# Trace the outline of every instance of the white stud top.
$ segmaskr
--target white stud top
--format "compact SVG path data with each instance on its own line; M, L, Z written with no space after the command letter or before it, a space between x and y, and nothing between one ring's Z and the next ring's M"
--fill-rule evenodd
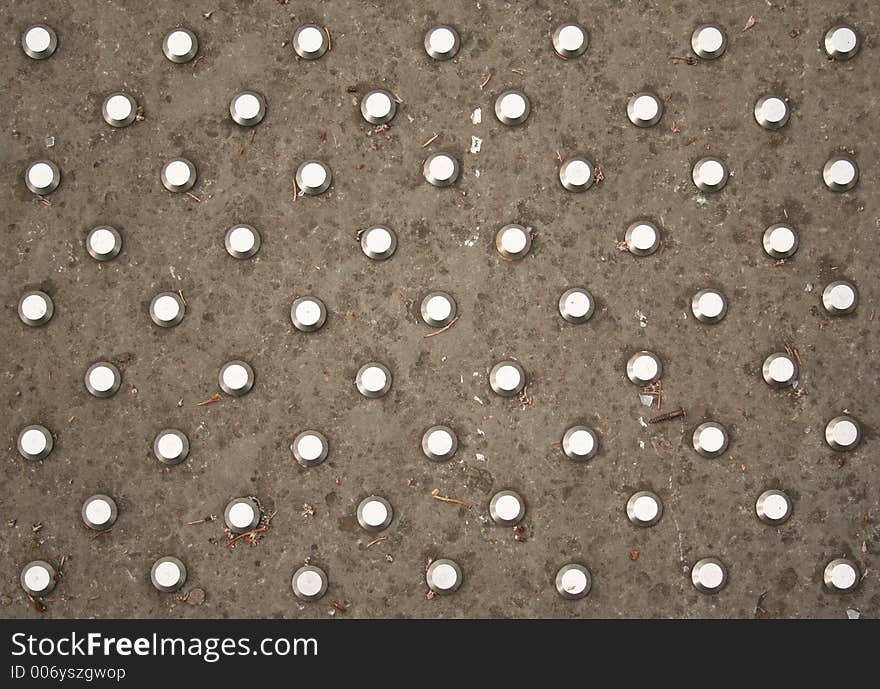
M646 95L641 95L633 102L633 110L637 119L647 121L657 116L659 110L659 106L656 100L652 96Z
M365 503L361 509L362 520L368 525L374 527L379 527L384 523L388 516L388 511L386 507L382 502L376 500L372 500Z
M591 301L589 295L580 291L569 293L565 300L565 308L568 315L575 318L581 318L587 314L591 306Z
M844 186L850 184L856 176L856 170L852 162L848 160L841 159L835 161L830 167L828 174L832 182L838 185Z
M98 392L105 392L110 390L115 384L115 376L113 370L106 366L97 366L89 372L89 382L92 388Z
M228 517L230 525L235 528L241 529L250 527L254 520L256 515L254 508L251 504L244 502L239 502L232 506L228 513Z
M153 306L153 310L157 318L164 322L170 322L177 318L180 312L181 306L177 300L168 295L163 295L154 301Z
M41 295L31 294L21 301L21 310L25 317L32 321L36 321L43 318L48 311L48 305L45 300Z
M698 303L701 314L710 318L714 318L720 315L724 308L724 300L722 296L716 292L709 291L705 293L699 298Z
M521 509L521 503L514 495L504 495L495 502L495 512L501 520L508 521L514 520L519 516Z
M317 188L323 185L327 178L327 172L323 165L315 162L310 162L303 167L300 173L303 185L310 188Z
M38 565L34 565L27 569L25 573L24 580L27 587L32 591L39 593L46 590L50 586L51 580L51 574L45 567Z
M522 117L526 110L526 101L520 94L514 93L508 93L500 100L500 110L502 115L507 118L513 120Z
M387 375L382 369L376 366L370 366L363 371L361 375L361 384L368 392L379 392L384 388L387 382Z
M54 173L52 169L47 163L39 162L30 167L28 171L28 179L31 185L38 189L43 189L48 187L52 184L54 177Z
M769 243L773 250L781 254L791 251L795 244L795 236L790 228L782 226L774 228L769 235Z
M572 25L567 25L560 30L557 36L557 42L560 50L570 52L576 52L581 49L585 41L585 37L583 32L578 26Z
M708 186L715 186L721 183L724 177L724 168L721 163L715 160L708 160L701 163L699 167L699 173L701 181Z
M857 35L853 30L847 27L839 27L834 31L830 37L830 43L835 50L842 53L847 53L853 50L857 43Z
M502 247L507 253L515 255L523 251L527 244L527 236L524 231L517 227L513 227L505 229L501 236L500 241Z
M316 572L312 570L305 570L297 576L296 586L303 596L311 597L316 596L321 590L323 586L323 581L320 575Z
M594 436L585 430L580 429L576 431L569 436L568 441L569 447L571 452L576 455L583 456L587 455L592 452L595 446Z
M786 357L779 356L772 360L769 366L769 376L775 381L782 383L789 381L794 374L794 365L792 361Z
M843 284L838 284L830 291L829 296L831 304L838 310L846 310L852 307L856 299L855 293L849 285Z
M710 562L703 565L699 570L698 576L700 584L707 589L717 589L723 583L724 577L724 572L721 566L713 562Z
M98 228L89 235L89 245L92 251L100 255L104 255L112 253L116 246L116 239L112 232L105 228Z
M455 162L450 156L440 154L432 158L429 164L429 174L435 179L441 181L446 181L452 178L455 172Z
M190 169L188 165L181 160L175 160L166 164L164 171L166 178L171 185L176 186L183 186L188 183L190 176Z
M305 300L297 304L295 311L296 319L305 326L314 326L320 321L321 315L321 308L317 302L309 300Z
M154 577L157 583L163 587L170 588L175 586L180 582L181 572L179 567L176 563L169 561L165 561L158 565L154 572Z
M86 516L89 522L97 526L101 526L109 522L112 515L112 509L110 504L106 501L102 499L95 499L86 505Z
M428 448L434 455L441 456L445 456L452 450L453 444L453 436L446 430L439 429L433 431L428 435L427 442Z
M452 31L445 27L440 27L431 31L428 39L431 49L435 52L441 54L447 54L454 48L455 42L455 36Z
M387 94L380 92L375 92L368 95L365 100L364 107L367 113L373 118L380 119L387 117L391 111L392 107L392 101Z
M443 590L448 590L454 588L458 579L457 571L450 565L445 563L441 563L432 570L431 575L431 581L434 587Z
M37 53L41 53L48 49L51 42L51 35L44 27L31 27L26 33L24 39L27 48L33 52Z
M437 295L430 298L425 305L426 312L429 318L435 321L443 321L451 316L452 310L452 305L446 297Z
M699 435L699 445L706 451L712 453L720 451L724 445L725 439L723 431L719 428L715 426L708 426L701 431Z
M788 500L784 496L776 494L770 494L763 500L763 507L764 515L769 519L774 520L778 520L784 517L788 510L789 506Z
M831 582L834 587L840 589L849 589L855 584L857 577L857 573L851 565L844 563L839 563L832 568L831 575Z
M561 582L562 588L568 593L574 595L579 595L586 589L587 583L587 577L580 569L569 569L562 575Z
M249 379L248 373L244 366L238 364L234 364L225 368L223 372L223 383L229 388L235 390L239 390L246 387Z
M833 431L833 437L835 442L842 447L847 447L852 445L857 441L858 435L858 429L854 423L847 419L844 419L834 424Z
M130 116L132 111L132 106L130 100L122 95L116 94L107 100L106 105L106 109L107 113L111 119L120 121L124 120Z
M324 446L322 440L317 435L309 434L301 437L297 443L297 452L304 461L313 461L319 458L323 452Z
M391 248L392 244L392 235L386 228L380 227L376 227L367 232L365 242L368 250L375 254L383 254Z
M781 122L785 117L787 113L787 105L782 99L775 97L765 99L761 106L761 112L762 116L767 122L774 123Z
M22 434L20 441L21 446L24 451L31 455L37 455L43 452L46 448L48 443L44 434L40 431L36 429L31 429Z
M657 234L652 226L645 224L640 224L632 229L630 236L633 247L639 250L648 250L652 248L656 242Z
M701 30L698 35L697 42L700 49L704 52L709 53L713 53L720 49L724 41L723 33L715 27L706 27Z
M497 370L495 376L496 385L503 390L508 391L514 390L521 384L521 375L519 371L516 367L509 365L504 365Z
M583 186L587 184L592 176L593 172L589 164L582 160L572 160L566 162L563 167L566 180L571 184L577 186Z
M260 108L260 101L254 94L247 93L239 95L235 100L233 107L238 117L245 120L249 120L254 118L259 114Z
M167 40L168 51L172 54L180 57L186 55L191 51L193 46L192 38L186 31L177 30L168 35Z
M176 459L182 454L184 447L183 440L176 434L170 433L166 433L159 438L157 444L157 449L160 455L166 459Z
M233 229L229 235L229 243L231 248L238 253L247 253L254 247L256 240L254 234L248 227L238 226Z
M658 372L658 367L657 363L652 357L645 355L641 355L636 358L632 365L632 369L635 376L640 380L649 380L655 377Z
M659 512L659 506L653 497L646 495L642 495L635 500L633 504L633 511L634 515L639 521L648 522L656 518Z

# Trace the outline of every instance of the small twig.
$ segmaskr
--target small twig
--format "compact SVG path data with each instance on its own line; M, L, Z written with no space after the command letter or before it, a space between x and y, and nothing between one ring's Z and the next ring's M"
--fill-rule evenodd
M649 424L653 424L673 419L679 417L685 416L685 412L682 407L677 409L660 415L652 418L648 422Z
M36 611L41 613L45 612L47 608L45 604L39 599L35 597L29 593L27 593L26 596L29 601L32 605Z
M50 206L52 205L50 200L42 196L38 195L34 196L34 200L40 203L45 206Z
M337 601L336 600L332 600L331 602L331 606L336 610L342 614L346 613L346 607Z
M328 46L327 50L329 51L332 50L332 39L329 27L325 26L323 28L328 40Z
M439 138L439 134L434 132L433 136L426 141L422 144L422 148L425 148L434 142Z
M295 176L292 181L292 199L294 202L297 200L298 192Z
M523 70L518 68L511 68L510 72L517 74L521 76L525 76L526 74L527 73Z
M768 591L763 591L759 596L757 600L754 614L756 618L759 613L765 614L768 612L762 606L764 600L768 593Z
M461 506L467 509L471 509L471 505L465 501L454 498L443 496L439 494L439 489L434 489L431 493L431 497L437 500L444 502L456 504Z
M486 76L484 80L480 85L480 90L484 89L487 84L488 84L492 77L492 73L490 70Z
M689 146L698 140L698 136L694 135L694 136L689 137L686 141L684 145Z
M369 548L385 540L387 540L388 537L386 535L382 535L377 537L371 541L366 545L366 548Z
M185 307L187 304L186 300L182 292L182 289L178 289L178 293L182 301Z
M257 131L256 129L252 129L250 134L249 137L249 143L253 143L254 140L256 135Z
M559 150L557 149L555 152L555 156L557 161L559 165L562 165L563 163L564 162Z
M91 540L95 540L100 537L111 532L112 532L112 528L110 529L102 530L97 532L92 536Z
M199 55L193 62L192 66L194 70L204 58L204 55Z
M199 407L208 405L213 403L218 402L222 399L221 395L218 393L216 393L208 399L202 402L196 404L195 406Z
M751 28L756 24L756 18L754 15L750 15L744 26L741 30L741 34L745 32Z
M670 56L669 59L673 61L682 61L689 65L694 65L697 63L697 59L692 56Z
M188 197L200 203L201 199L196 195L190 191L187 191L186 194Z
M449 323L441 328L431 332L424 335L424 338L432 337L440 334L444 332L450 328L456 323L460 316L455 316Z
M675 134L677 134L681 131L679 126L678 125L677 121L673 121L671 127L671 132Z
M200 519L194 521L188 522L185 524L189 526L192 525L198 525L216 520L217 516L212 514Z

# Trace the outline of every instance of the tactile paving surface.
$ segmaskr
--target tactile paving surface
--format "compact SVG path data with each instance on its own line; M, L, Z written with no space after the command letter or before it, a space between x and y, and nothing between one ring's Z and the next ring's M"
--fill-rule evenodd
M43 615L59 617L492 616L875 616L880 608L880 580L872 560L880 542L877 447L878 154L875 47L880 11L875 3L659 2L539 3L240 3L218 0L182 6L178 3L5 3L1 8L4 76L2 314L3 436L0 616L36 615L18 583L24 565L42 559L63 572ZM259 544L226 548L222 513L231 499L254 494L274 517ZM662 410L626 378L627 359L645 348L662 360ZM525 398L502 399L489 388L489 369L505 358L519 361L529 376ZM787 345L801 362L798 388L773 389L762 380L762 361ZM826 29L841 21L857 26L864 44L852 61L830 61L822 48ZM688 64L692 31L704 22L723 26L729 43L720 59ZM558 161L580 154L598 166L602 179L582 194L562 189ZM451 558L464 580L454 595L426 597L425 559ZM313 158L331 167L333 184L323 195L292 197L296 166ZM333 45L315 61L298 60L290 43L297 26L311 22L329 29ZM436 290L453 296L459 319L436 336L419 315L422 298ZM527 504L521 531L492 524L488 501L501 489L515 490ZM94 493L113 497L119 512L112 530L99 536L82 526L81 505ZM780 266L762 251L763 230L784 221L798 228L800 248ZM381 542L357 524L357 506L373 493L389 500L394 517ZM618 249L630 225L641 217L655 222L663 238L659 252L641 257ZM587 27L590 45L583 55L562 61L552 50L552 30L573 19ZM424 33L435 24L451 24L461 33L461 50L451 61L434 61L424 51ZM357 232L381 223L396 231L398 249L386 262L371 261L361 251ZM856 561L862 578L854 593L832 594L822 586L824 565L841 556ZM822 184L824 162L843 151L860 165L856 188L836 194ZM861 445L837 453L825 443L825 423L847 410L861 422ZM326 462L305 469L289 450L294 437L309 428L324 433L331 448ZM122 387L110 399L92 397L83 383L87 367L102 359L119 366ZM318 602L296 599L290 577L307 560L327 572L330 587ZM42 463L24 459L15 448L18 432L32 423L51 429L55 447ZM189 577L179 594L158 592L149 582L152 564L165 555L181 559ZM422 433L434 424L452 427L459 443L453 460L433 463L421 452ZM519 222L535 236L525 260L508 262L495 251L496 231ZM784 490L794 503L791 519L777 527L757 520L754 502L766 489ZM231 121L230 99L246 89L266 97L266 118L251 131ZM425 157L443 150L458 158L461 176L451 188L432 187L421 174ZM374 360L388 366L394 381L387 396L368 400L354 386L359 367ZM104 98L121 90L143 107L143 120L115 129L101 117ZM54 301L54 315L44 326L28 327L18 318L17 303L27 290L44 290ZM359 99L379 87L401 100L387 129L362 119ZM858 286L859 304L851 315L831 316L822 306L822 289L840 278ZM571 601L559 595L553 581L565 563L582 563L592 575L589 596ZM38 62L20 50L21 31L44 22L59 35L56 54ZM166 427L189 436L189 457L169 469L155 459L152 441ZM191 196L165 190L159 172L175 156L192 160L199 174ZM61 185L41 201L24 185L25 168L41 158L59 165ZM327 322L316 332L299 332L290 321L291 303L309 294L326 304ZM726 452L711 460L693 450L692 431L707 420L722 424L730 437ZM600 451L585 463L568 459L559 442L575 424L596 430ZM226 252L223 237L236 222L254 226L262 238L257 256L237 261ZM240 398L220 393L219 367L238 358L255 371L254 388ZM196 60L175 65L161 52L164 34L180 25L199 37ZM585 324L562 320L558 298L570 287L584 287L596 299L595 312ZM640 529L627 519L627 502L637 490L656 493L664 507L658 524ZM690 569L702 558L717 558L727 569L727 586L712 596L695 590ZM120 230L123 250L110 261L98 262L86 252L86 235L100 224ZM495 99L509 88L526 94L531 108L525 123L511 128L495 119ZM719 193L697 191L692 165L706 155L723 160L730 178ZM754 103L770 93L789 99L790 121L773 132L757 125ZM183 294L186 316L173 328L155 326L149 304L161 291ZM727 315L716 325L694 319L690 299L701 289L717 289L727 300ZM664 111L654 127L636 128L626 114L631 95L656 92ZM686 415L651 425L649 419L681 407Z

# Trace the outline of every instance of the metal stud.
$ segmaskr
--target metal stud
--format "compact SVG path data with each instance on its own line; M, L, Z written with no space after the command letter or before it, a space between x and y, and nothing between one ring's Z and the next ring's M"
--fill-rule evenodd
M290 317L293 324L297 329L303 332L311 332L319 330L326 323L327 312L324 303L316 297L312 296L304 296L296 299L291 306Z
M766 383L772 387L780 388L788 386L792 384L797 380L799 371L798 366L793 358L784 353L779 352L769 355L765 360L762 367L762 374Z
M438 462L447 460L453 457L457 449L457 438L455 433L450 427L443 425L436 425L426 430L422 437L421 446L423 452L428 459Z
M161 180L164 187L169 191L178 193L187 191L193 187L197 179L197 174L195 166L189 160L182 158L176 158L167 162L163 167L161 174Z
M291 445L291 449L295 458L302 466L307 467L315 466L324 462L328 455L329 451L329 444L327 438L320 432L313 430L307 430L298 434Z
M531 236L527 229L521 225L517 224L508 224L503 227L496 233L495 240L496 249L503 258L510 260L520 260L529 252L532 240Z
M591 460L598 453L599 447L599 443L598 436L594 430L586 426L579 425L568 428L564 434L561 444L564 453L571 459L580 462Z
M158 461L166 465L173 466L182 463L188 456L190 447L188 437L182 431L171 428L167 428L159 431L154 439L153 446L153 452Z
M514 491L510 490L502 490L497 493L491 498L489 508L490 516L495 523L502 526L513 526L519 523L525 517L525 503L522 497Z
M119 128L128 126L135 121L137 113L137 103L130 95L120 92L109 94L102 104L102 115L105 122L111 126Z
M455 56L458 52L460 47L460 38L456 29L448 25L438 25L429 29L425 36L424 43L425 49L428 55L434 59L440 61L448 60Z
M59 185L61 180L61 174L60 170L56 164L47 160L38 160L29 164L25 173L25 180L27 188L33 193L39 195L45 195L50 193L56 189Z
M716 593L724 587L727 581L727 572L725 567L721 561L713 557L700 559L694 566L691 571L691 577L694 587L700 592L709 594Z
M625 237L626 246L630 253L639 256L646 256L655 253L659 247L660 243L660 235L659 230L654 223L646 220L639 220L630 225L626 232Z
M757 499L755 508L757 517L763 522L770 525L779 525L787 521L790 517L792 513L792 503L790 499L784 492L774 489L770 489L763 492Z
M108 398L114 395L118 390L121 384L121 375L118 369L114 364L104 361L93 363L87 370L85 376L85 385L88 391L94 396L100 398Z
M562 185L565 189L571 192L583 192L590 188L594 182L594 165L586 158L579 156L575 156L564 161L560 167L559 172L559 178Z
M230 103L230 115L234 122L242 126L249 127L257 125L264 119L266 110L266 102L263 96L253 91L244 91L234 95Z
M426 180L431 184L438 187L446 187L454 184L459 175L460 170L459 161L449 153L441 152L433 154L426 159L423 165L423 174Z
M384 124L392 120L396 113L397 108L395 98L392 93L384 89L376 89L368 92L362 99L360 105L361 114L367 122L376 125Z
M87 236L85 244L87 251L91 257L98 261L109 261L115 257L120 253L122 246L122 238L119 232L115 228L108 226L99 226L92 229Z
M253 369L249 364L241 360L234 360L226 363L222 366L219 372L219 385L222 390L228 394L235 397L243 396L250 391L254 384L255 376Z
M167 59L175 63L184 63L188 62L194 58L198 51L198 42L197 38L193 32L187 29L181 27L169 31L165 36L163 40L163 51Z
M824 308L830 315L843 315L851 313L855 310L858 304L858 291L855 285L849 281L839 280L828 284L823 291L822 298Z
M793 226L783 223L778 223L770 226L764 231L762 242L765 253L772 258L779 260L791 257L797 250L799 241L797 231Z
M558 310L563 319L571 323L578 324L587 322L593 315L595 307L595 301L590 292L583 288L576 287L566 290L561 296L558 303Z
M720 26L713 24L705 24L697 27L694 31L691 38L691 44L693 52L702 59L709 60L718 58L723 54L726 48L727 42L725 33Z
M657 124L661 118L663 113L663 107L662 102L658 96L650 92L640 92L632 96L629 100L627 106L627 115L632 124L642 128L646 128L651 127Z
M174 292L161 292L154 297L151 301L149 309L150 316L153 322L158 326L166 328L175 326L181 322L185 314L185 305L179 294Z
M389 502L384 498L375 495L371 495L363 499L359 504L357 508L357 518L358 522L363 529L376 532L384 530L390 525L393 519L393 511Z
M573 600L582 598L588 595L591 589L592 583L591 575L588 569L580 564L571 563L565 565L559 569L555 578L555 585L558 592L562 597Z
M325 595L328 587L328 580L327 576L323 570L313 565L308 565L300 568L295 572L292 578L292 588L296 596L300 599L306 601L316 601Z
M713 192L720 191L726 184L728 180L728 172L726 166L718 157L703 157L695 163L692 170L692 178L695 185L700 190L708 192Z
M45 459L53 449L54 443L51 432L44 426L37 424L32 424L21 429L17 439L17 447L21 456L28 460L37 461Z
M44 325L51 319L54 313L54 305L52 299L44 292L37 290L32 290L24 293L20 299L18 305L18 311L19 317L24 324L33 327Z
M701 322L712 324L719 322L725 317L727 310L727 303L726 299L722 293L716 290L710 289L704 289L697 292L693 297L691 301L691 309L695 318Z
M440 595L453 593L459 588L462 582L462 572L458 564L449 559L441 558L432 562L429 566L426 573L426 581L429 589L435 593Z
M823 168L823 180L826 186L831 190L835 192L845 192L855 187L859 179L859 169L855 160L848 156L834 156L827 161Z
M395 252L397 245L397 239L395 233L391 229L384 226L375 226L363 231L360 236L360 241L362 250L365 255L373 260L380 261L390 258Z
M318 195L326 191L330 186L332 182L332 173L329 167L325 164L316 160L309 160L300 164L295 173L295 179L299 189L304 195Z
M522 123L528 118L530 111L530 103L525 94L517 90L507 90L500 94L496 100L495 105L495 113L500 122L509 126L514 126Z
M790 109L786 99L777 96L767 95L758 99L754 108L754 116L759 125L770 130L778 129L786 125L790 117Z
M715 422L706 422L699 425L693 433L692 442L695 451L702 456L708 458L716 458L723 454L728 448L729 439L726 430L722 425Z
M861 428L859 422L854 417L847 415L841 415L830 420L826 426L825 431L825 438L828 445L833 449L837 451L846 451L851 450L858 446L861 440Z
M827 590L836 593L845 593L850 592L856 589L861 579L861 574L858 566L853 560L841 558L837 558L830 561L826 566L823 572L823 582Z
M843 24L839 24L830 28L826 33L824 39L824 47L826 52L830 58L841 61L849 60L857 54L861 44L861 40L859 34L855 28L849 25Z
M86 499L82 505L81 514L83 522L88 528L99 531L103 531L112 527L116 520L118 515L117 506L114 500L107 495L97 494Z
M450 323L456 318L457 308L456 303L452 296L445 292L438 291L427 294L421 302L420 310L422 319L427 325L436 328L444 327Z
M662 516L663 512L662 500L654 493L649 491L638 491L631 496L628 501L626 507L627 516L631 523L640 527L649 527L658 523Z
M253 498L249 497L241 497L232 500L227 505L224 512L224 521L228 530L236 534L241 534L252 530L259 524L261 517L259 506Z
M171 556L167 556L156 560L151 569L151 580L153 585L157 590L168 593L177 591L184 586L187 578L187 571L185 566L182 561L175 557Z
M491 387L494 392L500 396L505 397L515 397L523 390L526 384L526 375L524 369L518 362L509 360L496 363L491 370L489 378Z
M252 225L246 224L238 224L229 228L225 235L224 242L227 253L234 258L239 259L246 259L252 257L259 251L261 244L261 238L259 233Z
M587 50L589 42L589 36L586 28L575 22L568 22L557 27L552 34L552 41L554 49L558 55L564 58L569 59L580 56Z
M35 60L45 59L51 56L55 51L57 47L57 36L54 30L45 24L36 24L26 28L22 35L21 43L22 48L26 55Z
M634 383L641 386L647 386L657 381L662 376L662 364L658 356L652 352L646 350L642 350L633 354L627 362L626 370L628 378Z
M40 597L50 594L55 587L58 576L56 571L52 565L45 561L38 560L30 562L22 569L20 577L20 583L25 592L32 596Z
M361 367L356 376L356 385L361 394L365 397L372 398L378 398L383 396L390 390L392 383L392 377L388 368L382 364L377 362L371 362Z
M295 51L300 58L311 60L317 59L324 55L328 50L329 44L326 32L319 26L315 24L306 24L297 28L293 37L293 46Z

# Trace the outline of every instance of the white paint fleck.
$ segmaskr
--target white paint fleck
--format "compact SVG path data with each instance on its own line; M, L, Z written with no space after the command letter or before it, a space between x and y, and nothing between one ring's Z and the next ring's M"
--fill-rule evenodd
M478 178L480 177L481 173L479 169L475 169L474 172L474 176Z
M475 456L476 459L480 461L486 461L486 456L480 453L476 453Z
M646 327L648 320L646 315L638 308L635 313L635 317L639 320L639 324L642 328Z
M647 424L642 416L640 416L638 420L639 420L639 424L644 428L648 428L648 424Z
M481 149L482 143L482 139L475 136L471 136L471 140L470 153L475 154L479 153Z
M642 439L641 441L640 439L639 444L640 449L645 449L645 443Z
M481 123L482 115L481 108L477 107L479 108L474 109L470 117L473 124L477 125Z
M475 397L473 399L481 405L483 405L484 404L482 400L477 396L473 396Z

